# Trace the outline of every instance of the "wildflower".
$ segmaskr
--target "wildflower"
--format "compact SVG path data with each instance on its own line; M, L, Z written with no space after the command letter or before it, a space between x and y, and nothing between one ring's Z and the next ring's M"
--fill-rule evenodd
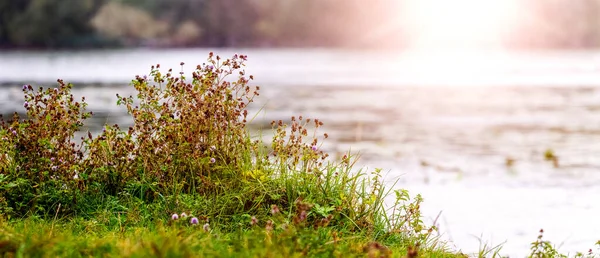
M265 228L268 231L272 231L273 229L273 222L274 221L271 220L267 221Z
M171 219L174 220L178 220L179 218L178 214L174 213L173 215L172 213Z
M212 145L211 147L210 145L210 150L213 151L217 150L216 149L216 146Z
M275 215L279 213L280 211L277 205L272 205L271 211L272 215Z
M192 217L190 221L191 224L193 225L197 225L199 222L198 218L194 217Z
M299 217L299 221L303 221L305 220L307 216L307 212L304 210L300 213Z
M57 171L58 167L55 165L51 167L52 171Z
M317 149L317 146L316 145L312 145L311 149L314 151L318 150Z
M55 161L55 158L53 157L52 156L50 160L53 162Z
M210 163L215 163L216 162L215 158L211 158L210 161Z
M25 107L23 108L28 108L29 105L27 101L25 101L23 105Z
M186 218L187 216L188 215L184 212L182 213L181 214L181 218Z
M25 92L26 89L27 91L28 85L23 85L22 88Z
M210 227L209 223L205 223L203 226L203 230L206 232L209 232L210 231Z
M257 224L258 223L258 219L254 216L252 216L251 219L251 225L253 226Z

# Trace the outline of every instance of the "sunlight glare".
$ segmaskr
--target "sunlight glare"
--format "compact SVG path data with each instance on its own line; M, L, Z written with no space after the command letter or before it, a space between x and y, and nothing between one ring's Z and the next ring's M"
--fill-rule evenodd
M409 39L411 48L443 49L470 48L480 48L497 47L501 45L508 31L513 24L518 8L517 0L406 0L404 7L407 16L405 21L408 25Z
M404 0L402 7L402 20L408 33L408 46L407 53L404 57L409 63L409 72L418 81L429 84L459 85L484 83L491 75L499 72L503 66L503 58L497 54L504 52L503 44L508 36L510 31L515 25L519 5L517 0Z

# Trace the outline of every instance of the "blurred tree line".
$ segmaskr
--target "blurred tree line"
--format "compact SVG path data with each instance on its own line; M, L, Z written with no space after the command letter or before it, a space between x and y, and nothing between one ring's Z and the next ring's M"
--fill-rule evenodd
M97 42L95 30L89 22L106 2L105 0L0 0L0 46L45 47L49 47L89 45Z
M235 47L278 46L302 47L307 46L339 46L346 47L401 46L406 43L404 38L402 24L398 24L399 9L391 6L403 0L183 0L0 0L0 47L58 48L66 47L136 46L177 47L202 46ZM529 0L522 1L524 6L518 26L514 28L514 36L507 39L506 45L521 47L597 47L600 42L599 0Z

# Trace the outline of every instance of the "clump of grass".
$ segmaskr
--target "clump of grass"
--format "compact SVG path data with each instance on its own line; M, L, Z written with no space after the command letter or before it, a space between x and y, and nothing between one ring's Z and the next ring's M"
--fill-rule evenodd
M131 85L138 91L135 96L117 96L117 105L122 106L133 118L133 126L124 130L117 125L106 125L101 133L95 137L90 133L75 143L74 135L92 114L86 111L85 99L75 102L70 91L73 86L59 80L57 89L35 89L29 85L24 86L26 119L16 116L0 125L2 161L0 165L0 210L5 218L0 248L14 254L34 255L41 249L59 255L99 255L103 252L126 255L185 255L202 250L204 255L227 254L231 256L312 255L337 256L354 252L386 257L398 252L414 257L418 254L438 253L451 256L431 234L436 228L426 226L421 220L420 208L421 198L411 199L407 191L397 191L394 207L385 207L383 200L391 192L383 186L380 170L369 171L353 168L357 158L348 153L336 161L320 149L321 142L329 136L317 132L324 122L296 115L288 121L272 121L274 134L271 146L266 146L260 138L253 137L246 127L249 119L247 108L259 94L260 87L249 86L253 77L245 74L246 55L236 55L227 60L211 54L206 62L198 66L189 78L181 72L162 72L159 65L153 66L148 76L136 76ZM119 232L111 239L102 242L97 234L71 244L72 239L91 232ZM136 239L136 234L154 232L142 240ZM39 242L49 240L46 235L53 236L47 245ZM15 243L26 248L13 249Z
M84 157L83 146L76 144L73 140L75 132L81 128L85 119L91 117L92 112L85 112L86 105L84 97L80 102L74 100L73 96L70 92L72 86L58 79L58 87L44 90L40 88L36 92L31 85L23 85L24 101L23 105L27 112L27 119L21 119L16 113L11 121L2 121L0 127L2 162L0 162L0 211L10 214L23 214L30 211L44 213L56 210L58 204L63 203L65 210L71 211L72 206L64 204L75 202L76 198L75 192L82 189L78 181L73 179L82 168L81 161Z
M552 163L555 168L557 168L560 166L559 163L559 158L552 149L547 149L544 153L544 159L547 161L553 162Z

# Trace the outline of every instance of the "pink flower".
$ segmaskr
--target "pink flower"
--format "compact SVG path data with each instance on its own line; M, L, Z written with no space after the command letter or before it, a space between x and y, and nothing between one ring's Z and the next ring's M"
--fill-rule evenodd
M299 220L302 221L304 221L305 220L307 216L307 212L303 210L300 214L299 216Z
M272 205L272 207L271 211L272 215L275 215L279 213L280 211L277 205Z
M200 223L199 222L198 218L194 217L193 216L190 220L190 222L192 225L196 225Z
M178 214L174 213L176 214L172 214L171 219L174 220L178 220L179 218Z

